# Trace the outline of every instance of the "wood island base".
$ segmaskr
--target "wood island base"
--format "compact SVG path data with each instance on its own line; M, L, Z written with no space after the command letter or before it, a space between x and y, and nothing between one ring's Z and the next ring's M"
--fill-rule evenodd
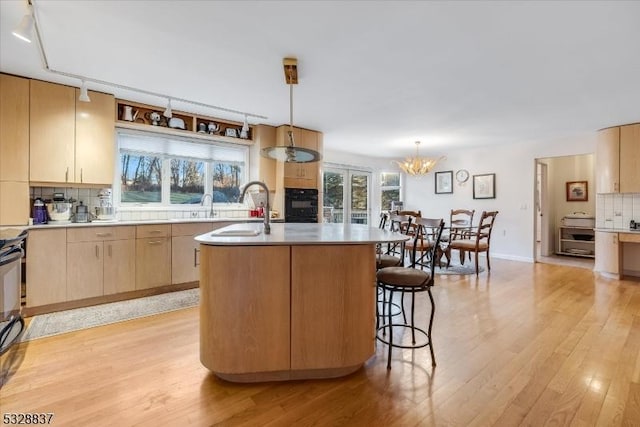
M227 374L216 372L211 373L224 380L232 382L244 383L297 380L320 379L326 379L343 377L351 374L362 368L363 364L356 364L358 365L340 368L317 369L293 371L285 371L263 372L240 374Z

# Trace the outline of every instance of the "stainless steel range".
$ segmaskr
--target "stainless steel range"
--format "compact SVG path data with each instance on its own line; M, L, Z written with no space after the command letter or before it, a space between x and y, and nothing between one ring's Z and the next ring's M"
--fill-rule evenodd
M9 228L0 231L0 354L5 353L18 339L24 330L24 321L21 314L21 287L22 269L21 260L24 255L23 243L27 236L27 230Z

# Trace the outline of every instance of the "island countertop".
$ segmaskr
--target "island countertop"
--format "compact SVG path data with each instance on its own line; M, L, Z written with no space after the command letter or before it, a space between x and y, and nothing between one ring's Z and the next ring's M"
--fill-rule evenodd
M202 244L218 246L234 246L241 245L245 246L302 245L367 244L404 241L409 239L409 236L360 224L345 224L287 223L271 223L271 234L264 234L263 224L247 223L227 226L213 232L209 232L195 237L195 240Z

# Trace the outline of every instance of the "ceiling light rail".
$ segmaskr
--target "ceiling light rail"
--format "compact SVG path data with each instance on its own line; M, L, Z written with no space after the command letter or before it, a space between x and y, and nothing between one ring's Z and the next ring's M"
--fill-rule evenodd
M237 114L245 117L245 122L247 117L263 120L268 120L267 116L222 107L156 92L146 90L98 79L54 69L49 64L44 47L38 23L35 0L27 0L27 4L28 10L17 27L13 32L14 35L24 41L31 43L34 33L44 69L49 72L61 76L80 80L85 88L87 82L151 96L168 100L168 104L165 113L170 115L165 117L170 118L171 112L171 101L183 103L232 114ZM84 99L79 99L84 102L91 102Z

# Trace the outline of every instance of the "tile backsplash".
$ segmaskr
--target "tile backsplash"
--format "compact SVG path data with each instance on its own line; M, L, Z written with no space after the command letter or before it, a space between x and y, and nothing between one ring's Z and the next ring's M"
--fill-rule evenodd
M139 206L116 207L116 219L123 221L134 221L180 219L206 218L210 216L211 208L209 204L203 206L196 205L179 205L171 208ZM77 202L81 201L88 206L90 212L94 212L96 207L101 205L98 195L100 188L64 188L42 187L30 187L30 195L32 199L39 197L45 200L51 200L54 193L64 193L65 199L73 198ZM231 203L213 207L213 218L246 218L250 216L248 207L241 204Z
M640 221L640 194L632 193L627 193L623 194L597 194L596 199L596 228L608 228L625 229L629 228L630 221L633 220L637 222Z

